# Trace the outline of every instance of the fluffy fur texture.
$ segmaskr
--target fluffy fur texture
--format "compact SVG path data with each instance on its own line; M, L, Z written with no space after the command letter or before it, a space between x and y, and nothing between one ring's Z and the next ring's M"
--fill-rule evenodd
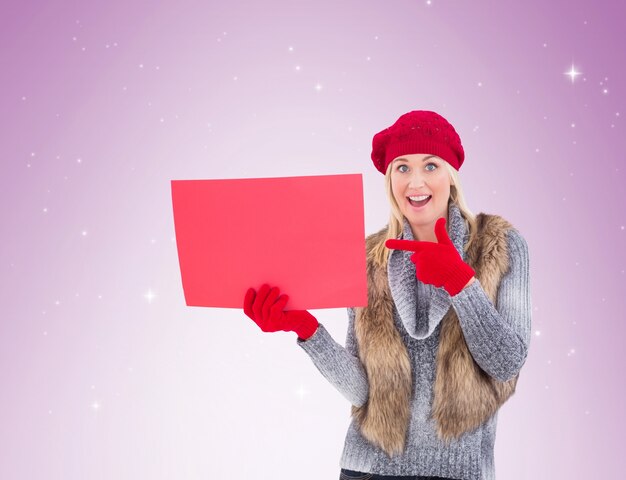
M366 238L368 289L368 307L356 308L355 333L360 358L367 373L369 384L369 399L362 407L352 406L352 413L364 437L387 453L390 457L403 451L410 417L410 405L413 387L409 355L393 320L394 303L389 286L386 269L376 266L372 253L373 246L385 241L387 227ZM518 376L504 383L491 377L480 368L469 352L455 309L451 307L443 318L437 355L437 363L431 415L436 420L438 436L446 443L477 427L493 415L514 392ZM476 240L467 253L467 263L474 269L483 289L495 306L499 281L508 269L508 259L506 231L513 226L500 216L481 213L476 218L478 227Z

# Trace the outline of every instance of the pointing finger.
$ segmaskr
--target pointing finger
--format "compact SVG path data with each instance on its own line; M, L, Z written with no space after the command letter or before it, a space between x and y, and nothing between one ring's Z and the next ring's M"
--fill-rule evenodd
M385 243L385 247L392 249L410 251L414 252L418 252L431 247L435 244L432 242L409 240L401 239L388 239Z

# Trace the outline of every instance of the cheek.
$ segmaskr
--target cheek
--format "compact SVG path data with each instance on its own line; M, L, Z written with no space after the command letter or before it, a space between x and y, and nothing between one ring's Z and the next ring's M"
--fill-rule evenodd
M444 175L442 175L442 176L436 179L433 185L433 188L437 190L437 191L441 193L445 193L450 190L450 186L449 179Z
M398 198L398 195L401 190L401 188L397 179L392 176L391 181L391 188L393 193L396 198Z
M396 184L396 185L392 184L392 192L396 202L400 208L403 208L404 196L403 190L400 186Z
M393 188L392 187L393 194L395 199L398 204L401 204L402 199L402 195L397 189Z

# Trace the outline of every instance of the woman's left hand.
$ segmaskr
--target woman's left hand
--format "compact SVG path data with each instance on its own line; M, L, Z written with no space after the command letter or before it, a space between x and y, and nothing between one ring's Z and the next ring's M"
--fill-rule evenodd
M438 287L442 287L452 296L456 295L465 287L475 274L471 266L464 262L447 234L445 227L446 220L442 217L437 220L435 227L435 232L438 242L432 242L409 240L390 239L385 242L385 247L416 252L410 258L416 267L416 277L424 283L432 284Z

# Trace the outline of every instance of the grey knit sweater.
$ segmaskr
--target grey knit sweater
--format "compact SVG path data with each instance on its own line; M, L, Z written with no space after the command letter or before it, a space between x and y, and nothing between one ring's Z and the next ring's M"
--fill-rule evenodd
M411 358L414 387L406 445L403 453L392 458L361 435L355 420L351 420L339 466L347 469L378 474L436 476L467 480L495 480L494 451L497 413L474 430L465 433L447 446L437 438L434 422L430 415L441 320L451 306L455 309L470 352L479 366L494 378L505 381L515 376L526 360L531 333L531 309L528 248L525 240L515 228L508 233L509 270L502 278L495 307L487 296L478 280L452 298L445 290L416 280L415 266L410 259L411 252L395 250L390 255L388 265L388 279L395 305L394 320ZM363 366L359 359L354 331L355 309L348 308L349 324L344 348L333 339L321 323L314 334L306 340L297 339L297 344L305 350L324 377L355 406L362 406L368 398L368 380ZM450 238L465 261L463 247L469 236L457 205L451 204L448 218ZM411 228L405 219L402 238L413 239Z

